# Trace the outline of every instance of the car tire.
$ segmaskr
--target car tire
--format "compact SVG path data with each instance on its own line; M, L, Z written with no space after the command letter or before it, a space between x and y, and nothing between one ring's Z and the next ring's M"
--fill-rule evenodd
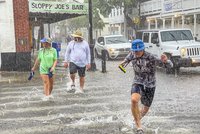
M172 68L166 68L165 70L167 75L168 74L175 74L176 75L180 73L180 67L179 66L175 66ZM166 54L168 58L168 59L172 61L173 65L177 65L175 63L175 59L172 58L174 57L170 56L172 55Z

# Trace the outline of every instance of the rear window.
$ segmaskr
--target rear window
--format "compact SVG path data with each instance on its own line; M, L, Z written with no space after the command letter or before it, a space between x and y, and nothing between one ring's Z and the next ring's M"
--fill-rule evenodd
M116 44L125 43L129 43L128 40L129 39L127 39L123 36L117 36L113 37L107 37L105 38L106 42L106 44Z

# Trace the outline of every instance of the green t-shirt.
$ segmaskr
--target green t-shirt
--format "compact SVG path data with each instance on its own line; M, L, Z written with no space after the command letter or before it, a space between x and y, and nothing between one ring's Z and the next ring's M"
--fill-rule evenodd
M40 62L40 69L39 67L40 74L48 74L48 72L49 68L50 68L52 67L55 60L57 60L57 52L55 48L47 48L49 49L45 48L44 50L44 48L40 50L38 55L38 59ZM55 69L54 72L52 73L55 73Z

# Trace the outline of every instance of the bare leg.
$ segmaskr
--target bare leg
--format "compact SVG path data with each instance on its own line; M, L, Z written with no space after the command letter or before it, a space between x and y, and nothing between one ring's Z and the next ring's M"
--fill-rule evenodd
M54 77L56 76L51 77L53 78L49 78L50 84L49 89L50 95L53 89Z
M141 117L140 113L139 106L138 104L141 97L140 94L136 93L133 93L131 96L131 108L132 114L134 118L136 126L136 128L141 128Z
M72 81L72 85L76 84L75 83L75 75L77 74L70 74L70 77Z
M41 74L41 77L43 81L44 87L44 93L47 97L48 96L50 95L49 86L50 88L50 83L48 75L45 75Z
M85 77L80 77L80 89L83 90L85 81Z
M149 107L145 106L141 109L140 113L141 115L141 119L145 116L149 109Z

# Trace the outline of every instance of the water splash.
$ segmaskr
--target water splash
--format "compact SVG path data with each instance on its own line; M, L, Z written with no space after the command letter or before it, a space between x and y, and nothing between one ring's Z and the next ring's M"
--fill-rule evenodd
M0 116L4 116L5 115L6 105L7 104L3 104L0 109Z
M159 127L154 130L155 132L155 134L158 134Z
M18 107L29 106L30 104L30 100L35 99L33 98L38 98L39 97L40 98L42 94L40 90L38 88L34 87L31 89L31 90L24 93L24 96L19 99L17 105ZM19 89L23 94L24 90L22 89Z

